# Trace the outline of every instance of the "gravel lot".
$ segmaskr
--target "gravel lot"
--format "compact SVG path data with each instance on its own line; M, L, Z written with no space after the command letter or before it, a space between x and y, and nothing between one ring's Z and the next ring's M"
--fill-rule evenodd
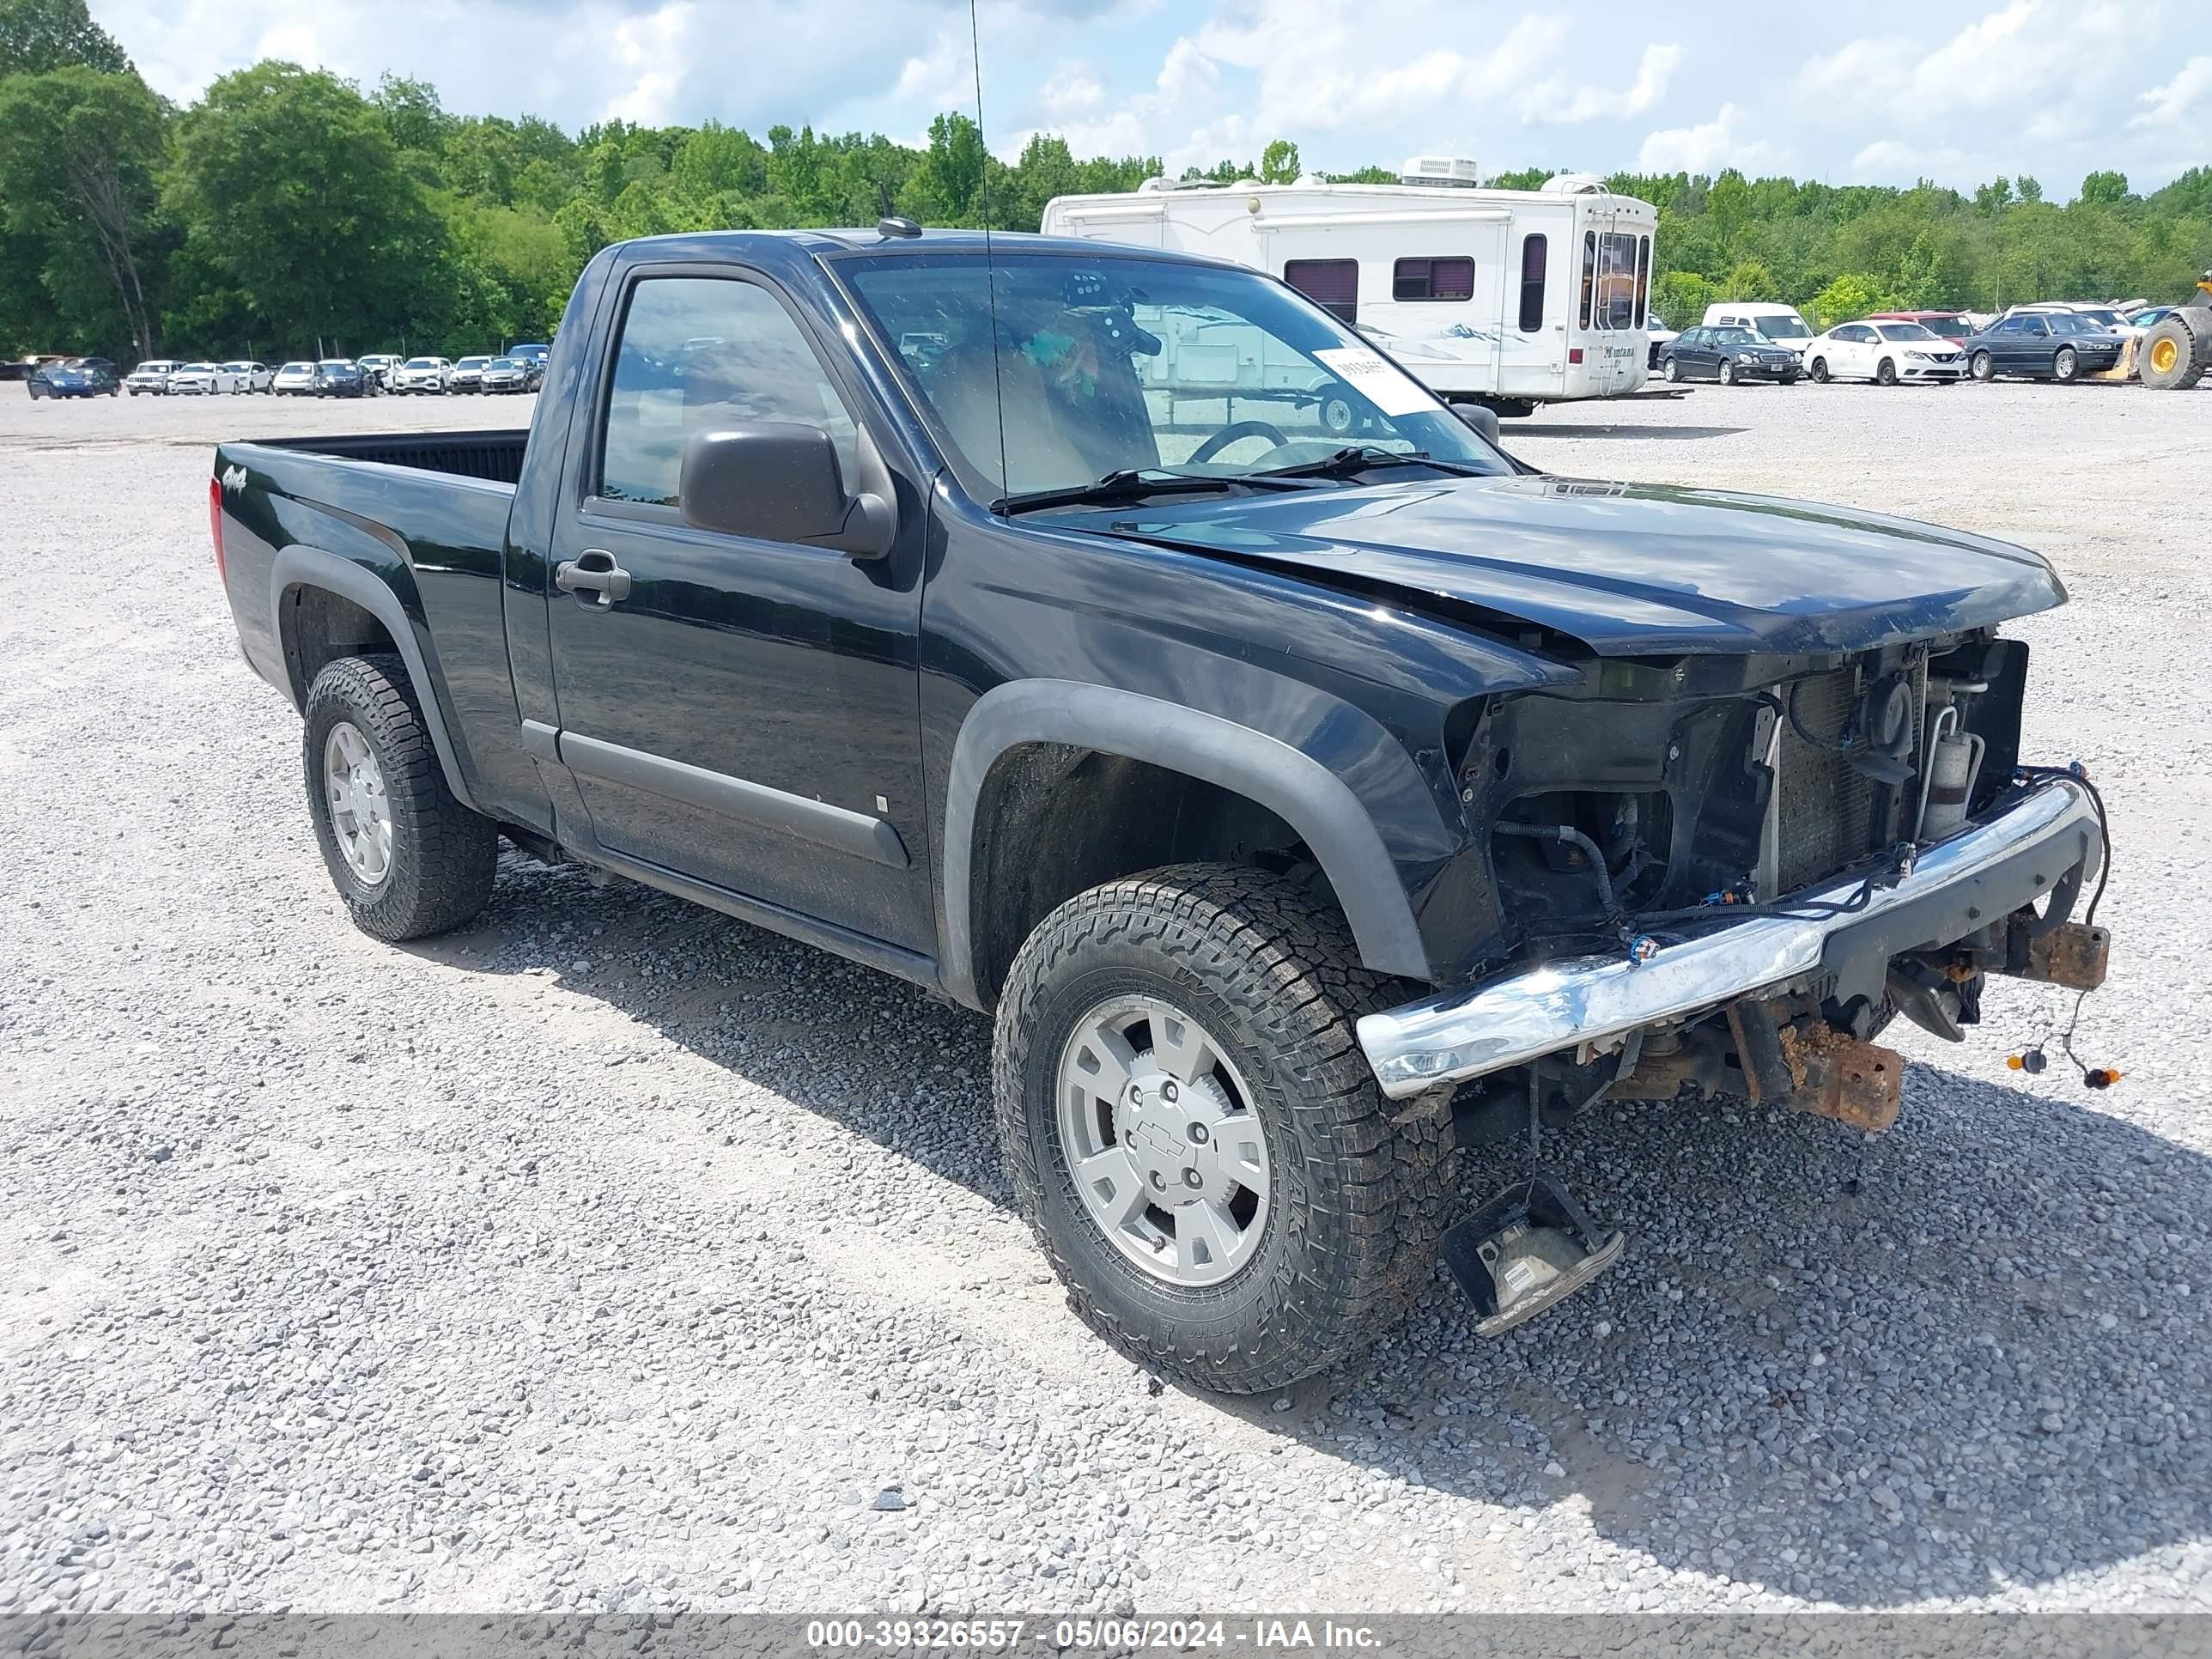
M291 711L241 663L205 542L208 443L232 434L520 422L529 402L36 404L0 392L0 1610L372 1607L1417 1608L2212 1607L2212 949L2204 873L2212 811L2212 586L2201 487L2212 399L2115 387L1811 388L1702 389L1680 402L1508 423L1508 445L1556 471L1790 492L1972 526L2053 555L2075 602L2018 630L2034 643L2029 751L2089 763L2115 811L2114 981L2087 1005L2081 1052L2129 1075L2109 1094L2003 1066L2070 999L2002 984L1965 1049L1918 1038L1900 1125L1869 1141L1827 1122L1700 1108L1600 1114L1556 1140L1560 1162L1632 1240L1624 1265L1574 1303L1494 1344L1478 1341L1447 1285L1374 1352L1279 1399L1234 1403L1157 1387L1082 1331L1007 1210L988 1121L986 1024L897 984L672 900L513 860L480 927L416 949L380 946L347 925L313 845ZM1464 1158L1471 1202L1507 1167Z

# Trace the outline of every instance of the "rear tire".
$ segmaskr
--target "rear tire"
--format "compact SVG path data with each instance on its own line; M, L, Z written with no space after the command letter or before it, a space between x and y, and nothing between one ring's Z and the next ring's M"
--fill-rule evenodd
M317 837L330 873L356 925L375 938L397 942L447 931L470 921L482 910L491 892L497 854L497 830L493 821L466 808L452 794L413 688L398 658L382 656L338 658L319 672L307 696L302 742L306 781ZM365 744L367 761L343 787L332 784L332 755L357 749ZM379 827L367 840L381 844L380 867L374 847L362 853L365 823Z
M997 1012L994 1072L997 1121L1010 1182L1075 1312L1103 1336L1140 1362L1201 1387L1237 1394L1279 1389L1381 1335L1429 1280L1453 1189L1448 1113L1391 1103L1379 1090L1352 1032L1358 1016L1388 1005L1395 982L1362 968L1343 921L1285 879L1249 868L1189 864L1097 887L1060 905L1030 934L1011 969ZM1176 1120L1217 1109L1231 1102L1210 1139ZM1256 1186L1231 1179L1251 1168Z
M2145 386L2155 390L2184 390L2194 388L2212 369L2212 310L2188 307L2175 312L2153 327L2139 344L2140 378Z

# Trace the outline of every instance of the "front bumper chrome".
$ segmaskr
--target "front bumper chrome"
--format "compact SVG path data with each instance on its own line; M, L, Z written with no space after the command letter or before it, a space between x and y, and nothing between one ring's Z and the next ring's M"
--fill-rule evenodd
M1990 817L1921 853L1910 872L1875 890L1863 909L1821 920L1759 915L1665 948L1639 964L1618 955L1561 959L1359 1018L1358 1039L1386 1096L1401 1099L1653 1024L1704 1012L1739 997L1843 970L1860 980L1898 953L1952 943L2052 891L2072 870L2092 875L2104 851L2092 799L2081 786L2063 779L2035 788ZM1807 903L1848 901L1862 885L1856 878L1792 896Z

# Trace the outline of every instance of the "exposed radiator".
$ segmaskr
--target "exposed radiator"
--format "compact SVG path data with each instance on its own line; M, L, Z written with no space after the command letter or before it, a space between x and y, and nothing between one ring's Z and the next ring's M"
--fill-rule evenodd
M1875 842L1875 782L1839 757L1805 741L1786 720L1780 732L1777 766L1776 865L1779 892L1790 893L1819 881L1867 855ZM1856 669L1847 668L1806 679L1797 684L1793 703L1798 723L1816 738L1838 738L1850 721L1860 694Z

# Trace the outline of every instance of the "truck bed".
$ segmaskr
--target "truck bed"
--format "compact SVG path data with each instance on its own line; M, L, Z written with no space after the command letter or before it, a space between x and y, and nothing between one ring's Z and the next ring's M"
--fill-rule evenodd
M254 441L258 448L299 452L446 474L513 485L519 482L528 435L526 428L470 432L343 435Z

